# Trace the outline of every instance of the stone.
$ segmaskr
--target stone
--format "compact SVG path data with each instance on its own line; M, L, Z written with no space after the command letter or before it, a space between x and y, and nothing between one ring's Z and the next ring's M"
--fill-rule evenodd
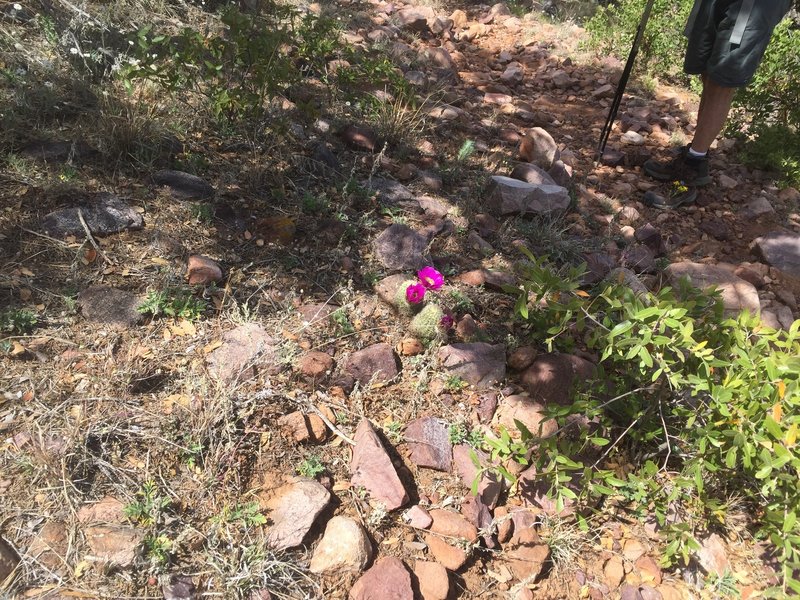
M340 173L342 169L340 162L334 153L323 143L318 143L312 152L311 161L312 171L319 175L326 176L334 176Z
M454 447L453 454L455 469L466 487L471 489L480 470L473 461L473 452L482 466L488 466L488 458L481 450L476 450L465 444L459 444ZM481 473L476 492L481 502L491 510L494 509L504 489L504 479L495 472L490 470Z
M165 600L195 600L197 590L195 585L191 576L172 574L162 587L162 592Z
M489 269L476 269L461 274L456 277L456 281L475 287L483 285L490 289L497 291L504 291L504 286L515 286L516 282L516 277L511 273L504 271Z
M307 415L298 410L278 418L277 423L282 435L299 443L309 442L318 443L324 442L327 435L327 429L323 420L316 414Z
M619 285L623 285L628 288L638 296L645 298L649 297L649 290L639 278L632 270L625 268L615 268L605 277L605 281Z
M421 12L414 8L404 8L396 13L396 20L397 26L404 30L419 33L427 32L429 29L427 18Z
M133 565L139 553L141 543L144 539L144 533L130 527L106 525L90 526L84 530L86 540L90 553L84 557L88 560L116 566L124 569Z
M622 134L620 138L622 142L632 145L640 146L644 144L645 140L644 136L637 132L630 130Z
M118 197L109 193L98 193L92 199L81 204L81 206L64 208L53 211L41 219L40 228L48 235L54 237L64 237L70 235L82 238L86 236L85 230L80 220L81 215L88 228L93 235L104 236L128 230L139 230L145 225L142 215Z
M468 558L467 552L460 547L453 546L442 538L432 534L426 534L423 539L433 557L437 561L446 568L452 571L456 571L462 567Z
M356 581L349 594L349 600L414 600L411 576L403 562L399 559L391 556L387 556L379 560Z
M614 167L621 166L625 161L625 154L615 149L607 148L601 157L600 162L607 166Z
M328 322L330 316L342 307L336 305L325 303L311 303L299 306L298 311L302 317L304 325Z
M325 377L334 369L334 359L329 354L319 351L312 351L303 355L299 360L297 366L299 372L306 377L317 380Z
M222 281L223 277L222 269L215 261L207 257L199 255L191 255L188 260L187 271L187 277L189 285L203 285L203 286Z
M500 402L495 416L495 420L497 424L506 428L513 438L519 439L521 434L516 424L516 420L522 423L534 437L546 437L552 435L558 428L558 424L554 419L545 417L545 406L527 396L519 395L512 395L505 398Z
M66 567L66 558L69 547L68 533L65 523L58 521L47 521L33 539L27 550L27 554L32 557L39 563L51 571L61 572Z
M669 265L665 271L670 285L677 286L680 280L686 278L694 287L705 290L713 286L720 290L723 304L727 313L738 313L744 310L749 310L752 315L760 312L760 303L757 291L753 285L734 275L733 269L720 266L685 261Z
M621 261L622 265L639 274L653 272L655 268L655 257L652 251L646 246L642 244L634 244L624 250L621 257Z
M675 587L667 584L663 584L657 587L657 591L660 593L663 600L685 600L684 594Z
M555 160L558 158L558 151L557 144L549 133L541 127L534 127L527 134L520 144L519 151L520 157L528 163L532 163L546 170L550 168Z
M645 546L638 540L634 538L630 538L625 541L622 553L624 560L631 562L635 562L645 554L647 550Z
M414 199L413 193L404 185L396 181L379 177L374 177L369 180L363 181L362 185L366 191L376 192L379 203L386 205L394 205L406 201Z
M450 590L449 577L446 569L439 563L427 561L416 561L414 568L414 572L419 583L419 591L421 600L447 600Z
M608 559L604 565L603 570L605 581L611 590L618 588L622 582L625 576L624 566L621 557L617 556L613 556Z
M0 537L0 585L14 570L21 560L16 552L7 541Z
M736 188L740 184L737 180L721 172L718 176L718 180L719 186L723 189L728 190Z
M461 513L463 517L480 531L488 531L492 522L492 516L490 510L481 500L479 496L474 496L469 492L462 501L461 506ZM482 538L487 548L494 548L496 545L493 534L487 533Z
M775 210L769 200L763 196L759 196L746 203L739 213L740 216L745 219L757 219L763 216L774 214Z
M521 346L512 352L508 359L508 366L513 369L519 371L526 369L528 367L534 362L538 355L538 350L532 346Z
M559 88L567 88L572 86L576 81L571 77L563 69L559 69L550 74L551 81L554 85Z
M712 534L700 541L700 549L696 551L697 560L706 573L721 576L732 569L729 561L725 544L722 538L717 534Z
M621 588L620 593L620 600L643 600L638 588L630 584L626 584Z
M641 596L642 600L663 600L662 594L657 590L649 586L644 585L639 588L639 592Z
M491 244L484 240L476 231L470 231L467 237L466 246L470 249L480 254L487 256L494 255L495 251Z
M460 9L455 9L449 18L453 21L453 25L455 29L461 29L465 27L468 22L468 18L465 12Z
M642 581L656 585L662 584L662 574L657 562L652 557L644 555L635 560L635 568L639 571Z
M400 372L398 361L391 346L386 343L377 343L353 353L347 359L344 370L363 386L369 385L371 383L388 382L397 377Z
M624 206L616 213L616 217L619 222L625 224L630 224L634 223L639 220L641 216L639 212L635 207L631 206Z
M568 188L572 185L572 178L573 168L560 160L556 160L548 171L548 173L553 180L555 184L563 187Z
M728 241L732 238L730 227L722 219L714 218L710 218L700 222L699 229L703 232L716 239L722 241Z
M272 523L266 535L266 542L273 549L278 551L296 547L301 545L305 537L314 524L317 518L328 505L331 498L330 492L319 482L309 479L299 479L281 488L265 505L270 511L269 518Z
M575 382L585 382L591 380L595 374L595 366L587 360L573 355L552 353L540 355L532 365L521 374L520 379L521 384L526 388L532 400L547 405L551 403L562 405L570 405L572 388Z
M418 505L414 505L403 514L403 518L404 522L413 527L420 529L427 529L432 523L432 518L427 510Z
M404 437L410 451L410 460L419 467L425 467L441 471L449 471L452 464L452 448L449 438L449 429L446 422L435 417L423 417L413 421L406 426Z
M414 356L422 354L425 352L425 348L421 341L415 338L408 337L401 340L396 347L397 352L403 356Z
M429 264L430 260L427 255L427 248L430 241L428 237L412 229L405 224L394 223L376 237L373 248L377 259L385 268L392 270L417 270Z
M386 510L390 511L401 507L409 500L408 495L399 477L390 457L377 434L368 419L362 419L356 431L354 438L355 444L350 465L351 485L365 488L373 499L383 504Z
M263 370L270 374L274 374L281 370L276 358L275 341L261 326L255 323L245 323L223 334L221 345L210 353L207 360L209 370L214 377L222 382L228 383L243 382L255 376L259 370Z
M477 398L477 402L473 402L473 404L480 423L485 424L491 422L496 411L498 400L498 395L495 393L482 393Z
M125 520L124 503L116 498L110 496L106 496L95 503L86 504L77 511L77 518L79 522L84 524L105 523L121 523Z
M550 548L544 544L523 544L513 548L506 553L506 558L509 567L516 578L521 581L533 582L540 575L550 558Z
M360 572L364 570L372 557L372 545L366 532L362 526L354 520L345 516L336 516L329 521L322 538L315 549L311 559L309 569L312 573L319 574L343 571Z
M30 143L22 148L21 153L23 156L46 162L59 163L70 163L83 158L90 156L96 152L92 147L82 140L78 140L66 141L61 140L57 141L39 141Z
M366 127L350 124L345 127L339 134L344 143L354 150L363 150L371 152L378 152L384 145L373 130Z
M756 239L753 244L752 252L764 262L793 278L800 279L800 234L778 231L774 231Z
M142 300L139 296L127 291L100 285L95 285L84 290L78 295L77 302L84 317L91 322L115 327L126 328L135 326L143 319L143 315L137 310Z
M594 98L609 98L613 96L615 92L614 86L610 84L604 84L598 88L593 91L591 95Z
M514 85L521 83L524 78L524 69L520 63L516 62L511 62L506 67L500 78L505 84Z
M647 223L635 231L635 239L648 247L653 253L657 257L665 255L667 251L666 244L661 234L661 232L649 223Z
M195 200L206 199L214 196L215 190L208 182L197 176L185 172L173 170L162 170L157 172L153 176L153 181L156 185L169 188L173 197L179 200Z
M510 177L528 183L536 185L558 185L547 171L531 163L518 163L511 172Z
M473 343L459 343L446 346L439 349L438 356L439 362L443 369L452 375L457 376L479 390L488 388L505 379L505 350L503 345L493 345L483 342L475 342Z
M374 290L380 299L391 306L395 306L395 298L399 287L405 282L409 280L409 276L405 274L393 274L381 280L374 285Z
M416 199L420 207L426 214L434 218L444 218L454 207L445 201L427 196L422 196Z
M531 214L544 215L567 210L571 202L568 190L562 186L545 184L532 184L508 177L495 175L491 179L487 195L488 209L496 214L503 216L515 214Z

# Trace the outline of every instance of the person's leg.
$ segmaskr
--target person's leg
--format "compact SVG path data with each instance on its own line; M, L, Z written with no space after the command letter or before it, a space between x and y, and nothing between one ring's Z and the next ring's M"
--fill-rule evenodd
M724 87L716 83L707 76L703 76L703 88L694 136L690 149L699 154L707 153L711 145L724 127L737 88L731 87Z

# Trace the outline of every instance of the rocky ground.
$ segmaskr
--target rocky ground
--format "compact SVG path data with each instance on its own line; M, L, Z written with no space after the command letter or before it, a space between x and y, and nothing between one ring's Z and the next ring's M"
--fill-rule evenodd
M512 489L494 472L477 470L474 431L491 435L518 419L533 430L542 422L541 404L567 402L574 380L592 376L596 356L547 354L538 335L512 317L519 245L561 263L586 261L588 286L611 275L653 289L687 275L700 288L719 286L727 309L759 311L765 324L787 329L797 316L800 290L800 194L738 164L734 142L722 139L713 152L714 181L691 207L663 213L641 203L645 191L668 194L669 188L645 179L639 167L649 155L664 156L691 137L696 99L678 90L628 91L603 164L594 165L594 152L621 65L580 51L581 28L512 15L504 4L456 10L378 2L340 7L354 19L346 37L351 44L383 46L426 102L401 124L409 134L403 143L383 143L373 126L348 111L310 116L299 109L314 93L297 89L278 108L291 125L280 143L259 155L213 140L192 142L206 163L201 176L161 169L136 178L102 169L91 140L78 139L80 127L13 149L31 165L28 177L4 173L0 222L2 303L34 312L38 321L32 334L5 333L0 412L0 582L11 573L0 593L12 598L424 598L595 598L654 599L758 597L774 576L763 547L744 536L706 534L690 566L667 570L658 565L664 544L654 523L610 506L591 517L589 531L579 530L568 508L559 512L527 470ZM427 294L440 299L453 323L412 321L399 295L429 264L445 275L442 287ZM195 295L179 296L185 283Z

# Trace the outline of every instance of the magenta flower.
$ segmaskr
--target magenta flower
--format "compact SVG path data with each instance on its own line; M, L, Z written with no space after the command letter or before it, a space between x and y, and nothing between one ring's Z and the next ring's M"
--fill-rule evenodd
M427 266L418 271L417 275L421 283L426 289L433 290L437 290L443 285L444 281L443 275L434 268L430 266Z
M444 315L440 321L440 325L442 329L447 330L451 329L454 325L454 320L452 316L448 315Z
M426 287L421 283L409 285L406 289L406 297L407 301L411 304L417 304L423 301L426 291Z

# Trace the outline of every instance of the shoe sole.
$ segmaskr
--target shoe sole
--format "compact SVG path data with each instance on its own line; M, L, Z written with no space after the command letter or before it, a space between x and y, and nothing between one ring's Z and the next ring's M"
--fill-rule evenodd
M671 181L675 179L668 175L651 171L645 163L643 170L650 177L659 181ZM701 187L709 184L713 181L711 176L705 176L690 183L682 182L686 185L691 185L691 187Z

